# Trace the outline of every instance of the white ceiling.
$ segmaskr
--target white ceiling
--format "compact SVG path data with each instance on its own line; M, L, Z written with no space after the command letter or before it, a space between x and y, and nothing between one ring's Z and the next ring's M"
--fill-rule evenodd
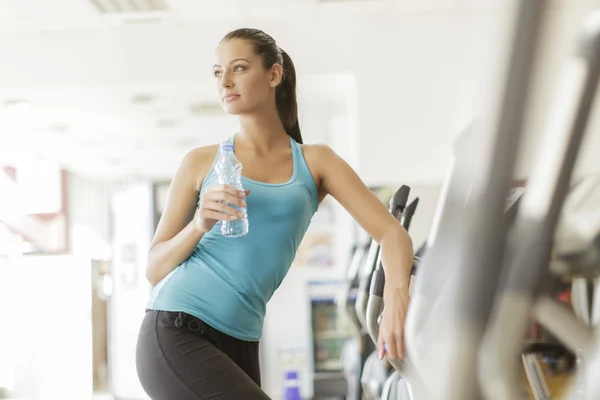
M102 13L95 4L111 3L104 0L62 0L58 3L45 0L0 0L0 162L13 163L27 157L55 160L70 169L92 176L139 175L158 178L169 177L184 153L195 146L214 142L235 129L235 120L224 114L216 104L210 71L212 49L225 32L240 26L257 26L272 34L293 56L300 76L301 104L305 122L311 120L311 111L332 110L348 96L347 76L359 71L364 75L372 69L370 63L385 64L385 59L364 60L355 49L382 46L382 57L394 43L395 28L400 24L419 26L421 18L434 17L443 22L485 8L483 1L469 0L273 0L162 0L167 10L152 12ZM307 139L322 140L322 136L308 134ZM557 6L565 6L567 0L556 0ZM152 0L134 0L140 4Z
M218 1L180 0L162 1L167 10L145 12L102 13L96 4L109 6L112 1L98 0L62 0L60 5L42 0L11 0L0 2L0 47L7 62L0 65L0 159L11 164L30 158L54 160L79 173L96 176L140 175L158 178L170 177L184 153L196 146L216 142L235 128L235 120L224 113L217 104L210 72L212 50L222 35L234 27L254 25L271 26L282 47L298 49L311 53L307 67L296 61L299 72L305 71L299 83L305 124L311 115L310 110L321 110L333 107L349 94L343 80L346 67L321 65L318 60L319 52L329 52L326 46L318 48L323 32L332 28L332 19L360 11L377 15L384 11L415 12L446 11L454 7L454 0L351 2L300 0L286 0L284 7L277 0L222 0ZM134 0L141 6L152 1ZM303 31L304 40L293 37ZM289 30L290 19L295 27Z
M60 8L56 2L40 0L6 0L0 3L0 31L9 32L69 31L76 30L104 29L112 25L133 25L155 19L163 19L166 23L183 24L213 21L238 22L242 21L247 22L255 19L320 17L327 14L331 15L346 16L356 13L405 12L445 12L453 10L460 4L468 4L473 0L287 0L283 3L279 0L221 0L217 1L197 0L60 0ZM101 9L114 10L114 3L134 5L138 10L131 9L120 12L102 13ZM144 9L146 4L165 5L157 11Z

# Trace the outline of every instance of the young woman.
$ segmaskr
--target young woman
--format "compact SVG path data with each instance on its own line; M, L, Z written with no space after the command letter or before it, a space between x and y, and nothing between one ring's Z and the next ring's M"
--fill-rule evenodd
M213 167L220 148L216 145L197 148L185 156L171 184L166 207L151 245L146 276L154 287L140 332L137 347L137 371L143 388L152 399L268 399L260 387L259 353L258 348L267 303L288 272L296 251L320 202L328 195L333 196L382 247L382 261L386 275L384 299L386 308L380 327L379 349L383 358L383 343L390 358L403 357L403 327L409 301L408 288L413 254L412 243L407 233L347 163L326 146L303 144L297 114L295 69L291 59L268 34L256 29L241 29L228 33L217 47L213 73L222 105L228 113L239 116L241 130L228 139L243 167L243 194L229 186L219 185ZM220 220L233 220L239 217L237 211L223 203L247 207L250 229L246 237L224 238L215 224Z

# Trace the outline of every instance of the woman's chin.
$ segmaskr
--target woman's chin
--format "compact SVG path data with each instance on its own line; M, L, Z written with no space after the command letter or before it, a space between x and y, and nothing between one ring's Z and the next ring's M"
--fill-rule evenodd
M238 116L244 116L259 113L264 109L264 105L260 103L252 101L247 102L243 101L239 98L231 101L223 101L221 104L225 112L231 115Z
M223 108L225 112L231 115L239 115L243 114L243 112L242 108L236 105L232 104L225 103L224 105L223 103Z

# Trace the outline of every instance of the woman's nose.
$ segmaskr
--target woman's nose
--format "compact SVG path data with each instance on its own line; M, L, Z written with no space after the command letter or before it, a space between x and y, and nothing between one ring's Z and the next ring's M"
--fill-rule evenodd
M221 78L220 83L222 88L229 88L233 87L233 82L229 74L228 73L224 73Z

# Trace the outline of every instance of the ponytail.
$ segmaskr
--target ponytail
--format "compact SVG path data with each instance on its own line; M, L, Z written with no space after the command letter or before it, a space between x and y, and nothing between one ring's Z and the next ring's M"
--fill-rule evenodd
M283 50L280 51L283 59L283 78L276 90L276 105L278 112L286 133L298 143L302 144L303 142L298 119L298 111L296 91L296 71L292 60L288 54Z

